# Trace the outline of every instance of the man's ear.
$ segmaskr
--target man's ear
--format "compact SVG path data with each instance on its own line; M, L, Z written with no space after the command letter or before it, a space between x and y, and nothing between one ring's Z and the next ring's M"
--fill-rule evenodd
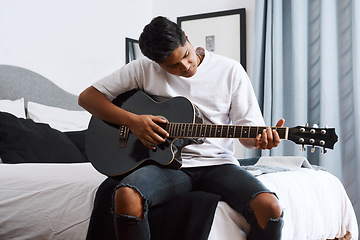
M183 29L183 32L187 40L189 41L188 37Z

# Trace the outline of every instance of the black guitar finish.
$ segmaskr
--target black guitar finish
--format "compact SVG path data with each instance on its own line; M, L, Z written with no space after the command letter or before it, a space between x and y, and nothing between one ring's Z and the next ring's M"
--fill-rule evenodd
M141 165L153 162L176 169L180 168L182 164L181 157L181 151L187 145L194 143L202 143L204 138L254 138L263 131L267 127L261 126L247 126L203 124L202 116L199 110L187 98L181 97L168 98L152 97L146 95L143 91L132 90L121 95L112 102L126 110L139 115L150 115L161 116L169 122L167 124L158 124L169 133L170 137L166 139L166 142L157 146L156 150L151 150L145 147L139 139L133 135L127 127L107 123L93 116L90 121L86 141L86 149L89 160L98 171L108 176L116 176L128 173L132 171ZM327 148L333 149L334 145L338 139L334 128L312 128L305 126L298 126L293 128L283 127L271 127L278 132L281 139L287 139L304 146L309 145L313 146L314 151L316 146L322 147L325 153Z

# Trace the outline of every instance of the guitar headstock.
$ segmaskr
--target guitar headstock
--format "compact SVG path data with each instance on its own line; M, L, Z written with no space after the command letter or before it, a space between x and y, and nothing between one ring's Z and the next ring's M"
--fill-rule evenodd
M300 144L303 145L303 150L305 145L309 145L313 147L312 150L313 151L315 150L315 146L324 148L323 149L323 153L326 153L326 149L333 149L335 144L338 140L338 136L336 135L335 130L334 128L323 128L303 126L298 126L293 128L289 128L288 139L296 143L296 144Z

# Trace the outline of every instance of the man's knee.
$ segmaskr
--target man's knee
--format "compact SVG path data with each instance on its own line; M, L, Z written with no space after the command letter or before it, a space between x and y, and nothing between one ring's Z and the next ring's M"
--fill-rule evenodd
M125 186L116 189L114 197L114 210L116 214L120 214L139 217L141 219L143 215L144 200L139 192L133 188Z
M270 219L276 219L281 218L282 214L282 209L279 202L277 198L274 194L270 193L259 193L253 200L250 204L250 207L254 213L258 223L264 229L267 223Z

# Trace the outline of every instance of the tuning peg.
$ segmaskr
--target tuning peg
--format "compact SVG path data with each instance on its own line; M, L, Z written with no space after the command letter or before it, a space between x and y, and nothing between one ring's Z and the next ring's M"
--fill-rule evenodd
M318 124L313 124L313 128L319 128Z
M306 122L305 127L308 127L310 125L307 123Z
M314 146L311 148L311 152L314 153L315 151L315 146Z
M324 147L321 152L323 153L321 154L326 154L327 152L326 148Z
M327 129L328 127L328 125L325 125L324 128Z
M301 148L301 151L304 152L306 151L306 149L304 145L304 143Z

